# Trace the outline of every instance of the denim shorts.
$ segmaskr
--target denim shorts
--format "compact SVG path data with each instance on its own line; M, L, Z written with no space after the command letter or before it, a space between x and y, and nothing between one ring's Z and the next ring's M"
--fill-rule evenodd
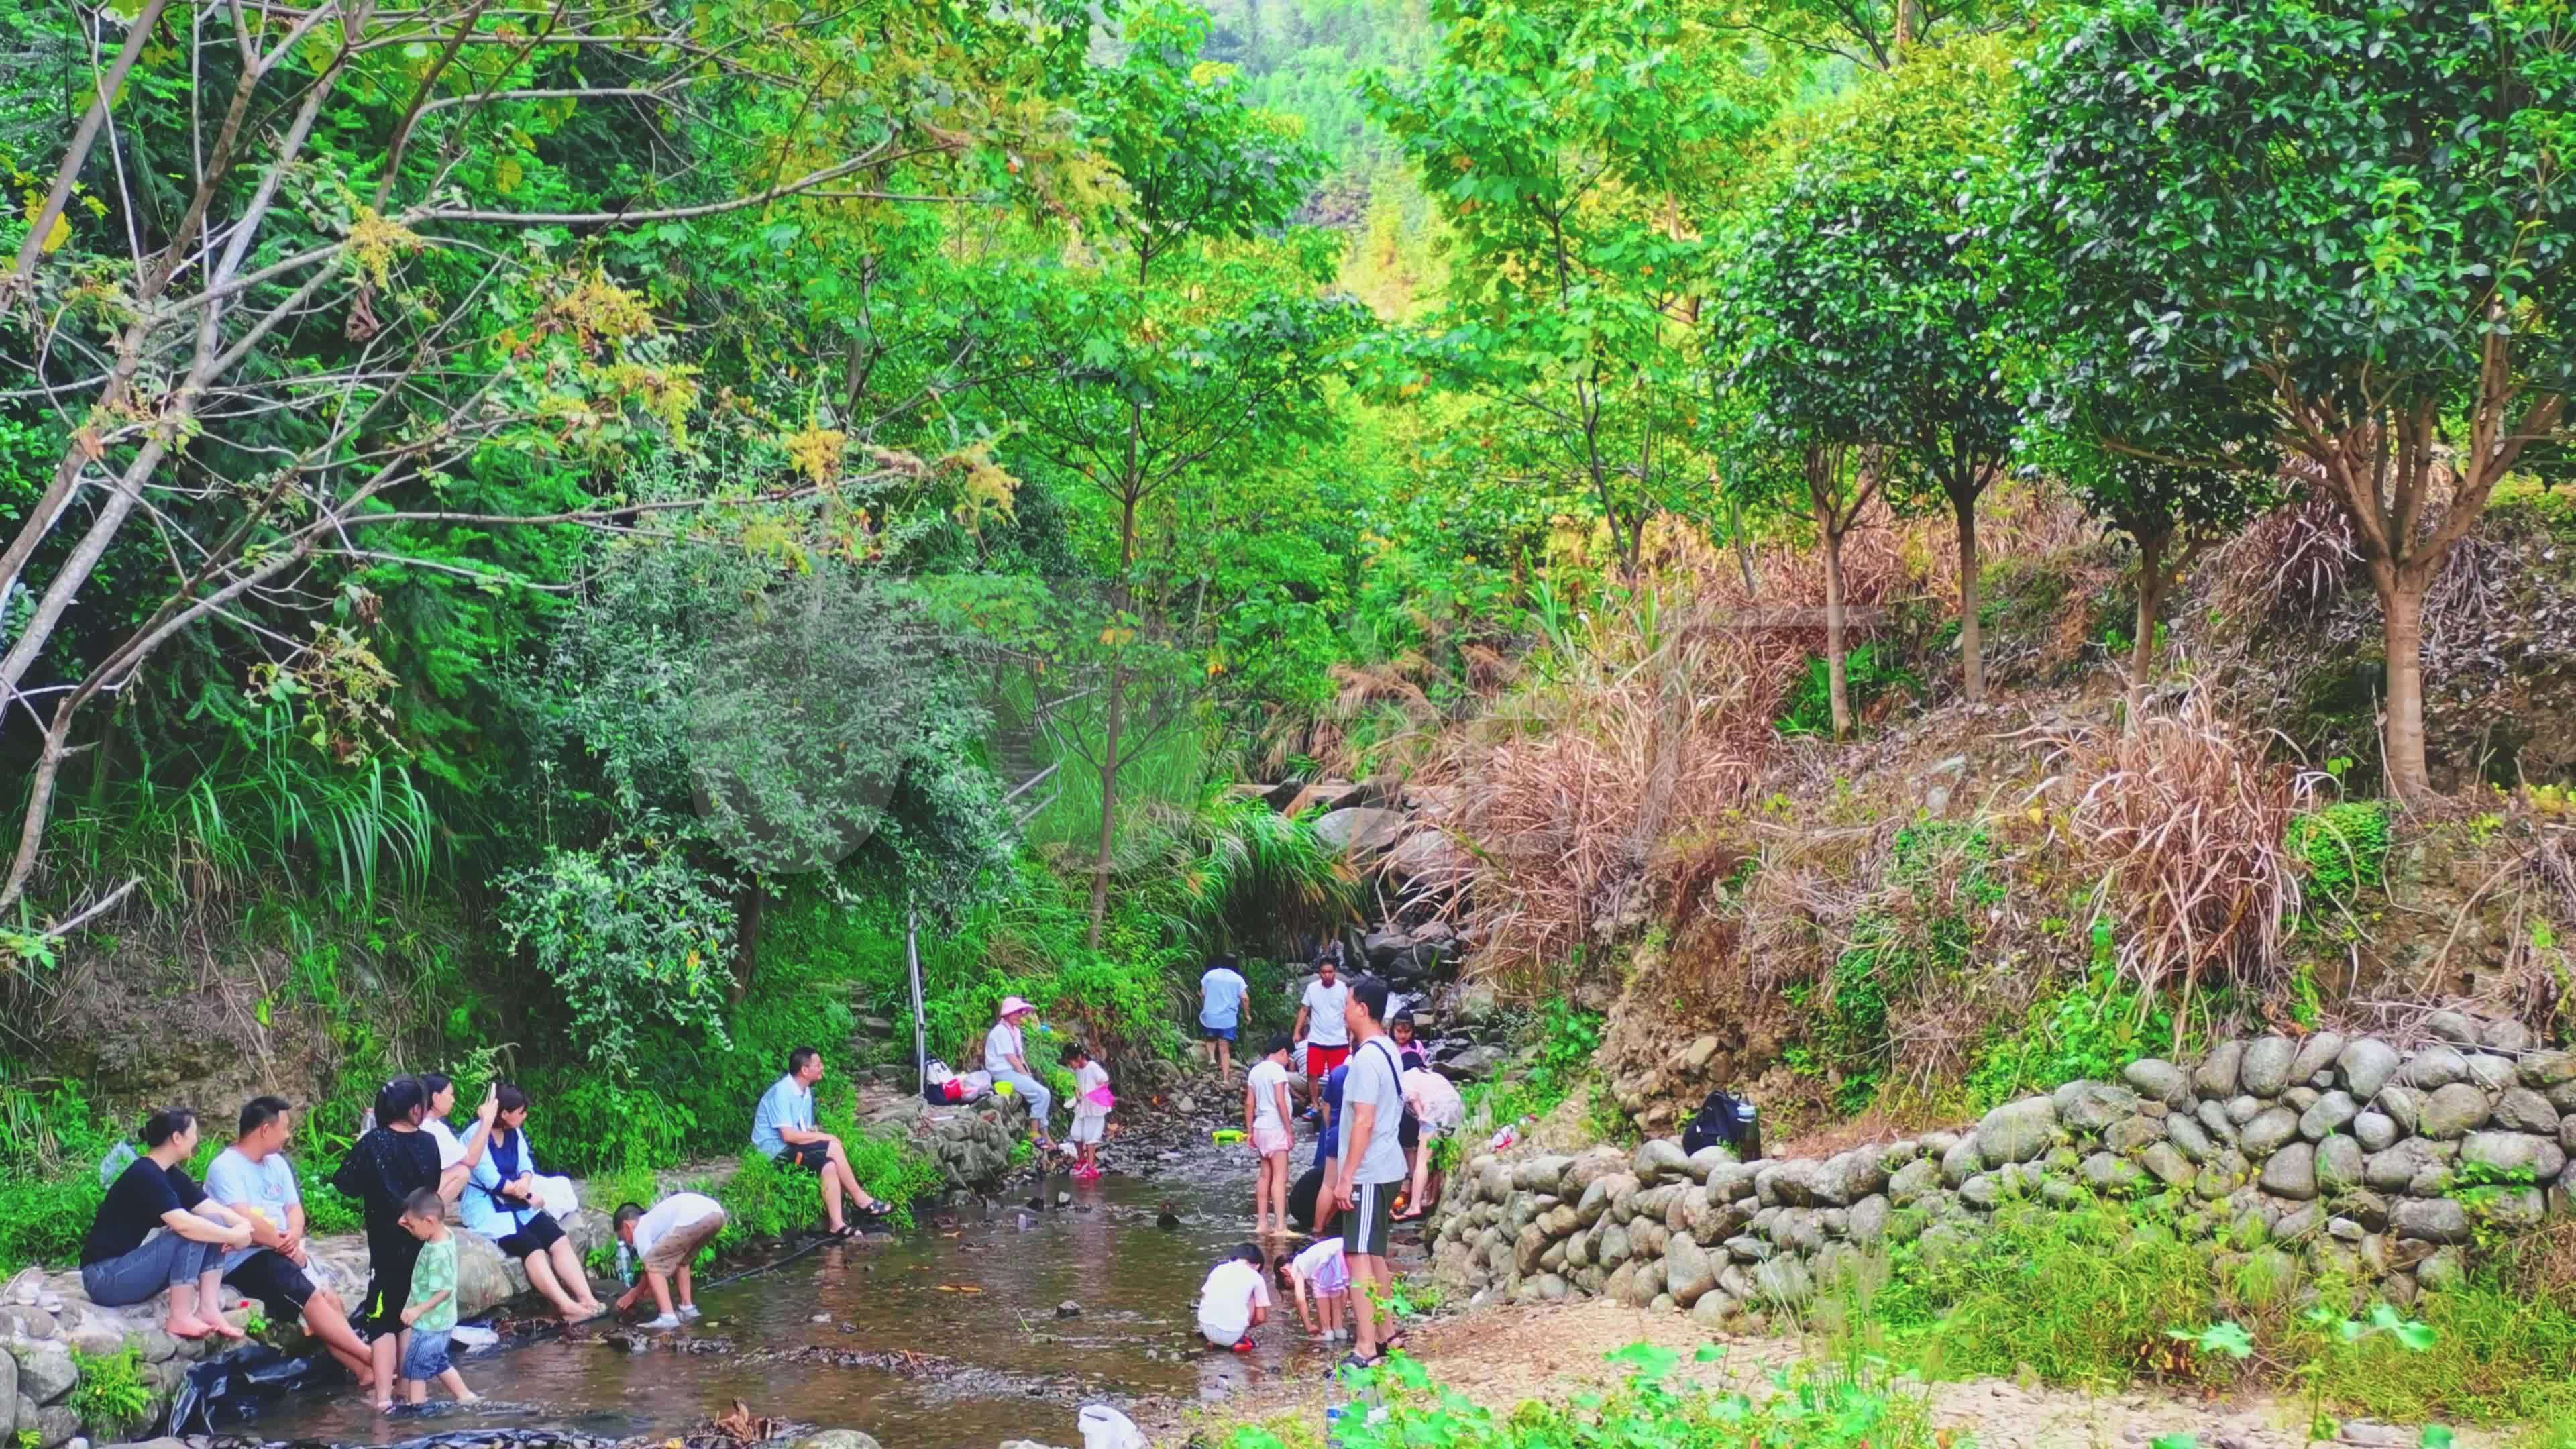
M450 1349L451 1329L425 1330L413 1328L404 1357L399 1376L409 1380L425 1382L435 1379L452 1367Z

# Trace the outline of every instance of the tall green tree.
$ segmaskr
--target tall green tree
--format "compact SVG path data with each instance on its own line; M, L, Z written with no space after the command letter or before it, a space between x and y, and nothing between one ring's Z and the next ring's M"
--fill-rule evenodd
M2561 425L2576 372L2576 196L2565 171L2576 128L2576 31L2564 6L2415 0L2389 5L2248 0L2199 7L2118 0L2069 10L2041 49L2021 122L2021 163L2048 263L2064 276L2066 329L2091 334L2121 365L2103 371L2103 386L2152 395L2194 376L2217 379L2262 423L2262 441L2314 464L2318 489L2346 512L2383 615L2386 656L2385 751L2391 791L2418 800L2431 791L2422 699L2424 594L2504 473ZM2153 434L2109 439L2119 452L2166 457Z
M1744 337L1739 369L1756 382L1762 402L1789 436L1863 450L1892 500L1948 510L1955 524L1960 574L1958 612L1966 698L1983 700L1976 502L2005 469L2022 420L2022 398L2008 374L2018 309L2025 305L2027 264L2009 227L2001 132L2013 80L2007 53L1993 41L1965 40L1926 51L1914 62L1865 86L1789 139L1780 182L1743 242L1727 308Z
M1117 176L1118 192L1082 232L1083 257L1040 278L1004 277L990 325L1015 340L1028 366L995 379L998 393L1026 428L1022 446L1083 497L1103 538L1098 564L1109 585L1107 617L1096 636L1109 652L1096 726L1066 736L1097 780L1099 817L1092 861L1090 943L1098 946L1118 839L1122 773L1188 708L1184 654L1210 616L1203 536L1157 526L1160 516L1182 516L1194 495L1255 471L1264 442L1327 424L1323 390L1361 317L1354 303L1321 295L1327 253L1279 233L1320 175L1322 160L1286 119L1244 105L1231 68L1201 60L1205 15L1175 4L1154 4L1129 20L1121 61L1096 72L1081 101L1084 135ZM1151 680L1151 719L1131 719L1132 691Z
M1448 305L1425 322L1415 356L1429 374L1478 398L1497 414L1483 424L1505 476L1597 519L1608 531L1623 575L1640 572L1647 523L1658 511L1690 512L1707 502L1708 461L1697 448L1702 235L1742 167L1747 142L1769 119L1786 76L1751 65L1740 37L1671 0L1476 5L1442 0L1433 15L1445 28L1439 60L1416 78L1366 77L1371 110L1400 141L1455 234Z

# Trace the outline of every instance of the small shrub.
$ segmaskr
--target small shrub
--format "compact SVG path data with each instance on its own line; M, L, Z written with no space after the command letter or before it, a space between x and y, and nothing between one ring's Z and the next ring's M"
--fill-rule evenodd
M1868 704L1889 691L1898 688L1920 693L1921 680L1895 662L1891 651L1883 651L1874 640L1848 649L1845 655L1846 686L1851 708L1856 716ZM1821 654L1810 659L1775 726L1783 736L1830 737L1832 731L1829 663Z
M85 1427L120 1433L135 1428L151 1416L154 1397L152 1387L146 1378L138 1347L132 1343L113 1355L95 1356L75 1350L71 1356L80 1376L68 1399L69 1407Z
M2382 885L2384 863L2390 844L2390 819L2379 802L2347 801L2294 815L2284 836L2287 849L2303 865L2308 891L2339 905L2350 905L2362 891Z
M2112 1080L2124 1064L2152 1051L2173 1032L2170 1016L2161 1006L2126 987L2116 972L2110 925L2105 920L2094 927L2095 969L2087 982L2031 1003L2018 1030L2003 1032L1989 1042L1965 1082L1971 1106L1981 1112L2015 1097L2081 1079Z

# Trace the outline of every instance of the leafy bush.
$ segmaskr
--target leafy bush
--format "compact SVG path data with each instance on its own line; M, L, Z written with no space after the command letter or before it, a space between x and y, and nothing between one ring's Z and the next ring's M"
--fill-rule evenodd
M140 1425L152 1414L153 1390L146 1377L138 1346L130 1341L117 1353L100 1356L73 1350L72 1360L80 1376L68 1399L68 1405L85 1428L121 1433Z
M1874 640L1849 648L1845 654L1846 687L1854 714L1893 688L1921 692L1921 680L1895 662L1893 651L1883 651ZM1811 658L1775 725L1782 735L1830 738L1832 731L1829 662L1821 655Z
M2346 801L2292 816L2286 832L2286 849L2303 864L2307 888L2322 898L2347 906L2363 891L2380 886L2390 841L2390 819L2383 805L2374 801Z
M1471 1122L1481 1107L1486 1121L1497 1125L1530 1117L1544 1117L1569 1096L1590 1074L1592 1056L1600 1044L1603 1020L1599 1014L1577 1010L1560 998L1549 998L1536 1013L1521 1018L1507 1034L1510 1040L1539 1047L1539 1055L1518 1075L1470 1085L1460 1094Z
M606 854L552 849L541 865L507 873L499 882L505 894L499 915L514 951L526 945L569 1009L572 1041L592 1071L625 1081L634 1077L638 1023L662 1022L706 1032L723 1043L724 964L730 959L735 910L714 877L691 866L678 851L650 849Z
M2172 1036L2172 1018L2159 1003L2143 999L2117 976L2109 922L2099 921L2093 931L2095 969L2088 981L2031 1003L2019 1028L1996 1034L1969 1072L1966 1085L1971 1107L1981 1111L2021 1095L2080 1079L2115 1080L2119 1069Z
M1885 890L1854 919L1850 944L1836 957L1821 990L1792 988L1791 1000L1811 1008L1812 1060L1837 1072L1836 1105L1844 1112L1859 1112L1874 1098L1894 1057L1889 1025L1891 1003L1937 973L1957 971L1970 963L1985 913L2003 897L2004 883L1993 840L1984 827L1958 821L1920 819L1898 829L1891 843Z

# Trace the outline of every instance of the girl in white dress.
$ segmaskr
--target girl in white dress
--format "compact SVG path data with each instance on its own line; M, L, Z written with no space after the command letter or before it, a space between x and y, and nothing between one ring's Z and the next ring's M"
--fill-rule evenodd
M1062 1061L1074 1074L1072 1125L1066 1141L1079 1151L1073 1175L1086 1180L1100 1176L1096 1150L1105 1135L1105 1121L1114 1102L1109 1075L1081 1043L1073 1043L1063 1050Z

